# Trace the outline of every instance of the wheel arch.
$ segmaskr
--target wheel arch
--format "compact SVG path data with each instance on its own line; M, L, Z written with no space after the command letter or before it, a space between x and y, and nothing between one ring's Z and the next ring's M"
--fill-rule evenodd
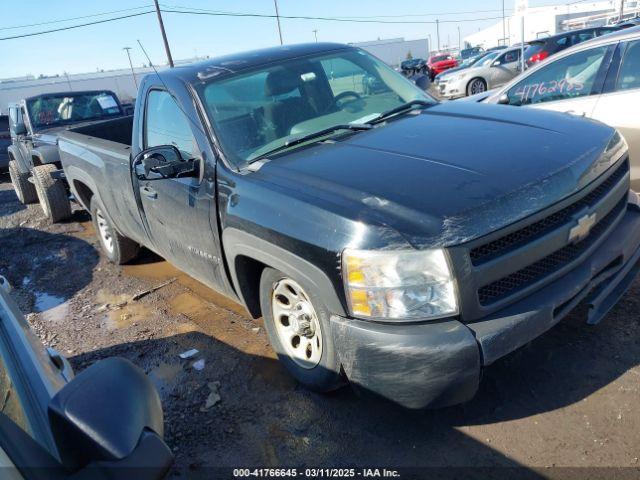
M24 157L16 145L10 145L7 149L9 156L10 160L15 161L19 169L20 173L30 173L31 165Z
M474 76L476 77L472 77L467 83L465 89L467 94L472 94L469 92L469 88L474 81L476 80L480 80L484 83L485 87L485 92L488 88L488 83L486 79L484 77L480 76Z
M222 236L226 259L232 283L237 295L252 316L257 319L261 314L259 294L260 277L264 268L269 267L276 269L298 281L303 282L316 291L332 314L345 315L345 310L329 277L320 269L305 259L285 249L249 233L231 228L224 231Z

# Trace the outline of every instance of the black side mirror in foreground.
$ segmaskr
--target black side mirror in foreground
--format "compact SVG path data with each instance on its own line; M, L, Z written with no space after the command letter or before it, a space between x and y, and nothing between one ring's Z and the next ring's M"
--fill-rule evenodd
M127 360L120 358L109 358L96 363L82 372L56 394L50 402L48 414L52 433L64 468L79 478L96 479L135 478L139 480L155 480L164 478L173 462L173 455L163 440L163 413L158 393L144 372Z

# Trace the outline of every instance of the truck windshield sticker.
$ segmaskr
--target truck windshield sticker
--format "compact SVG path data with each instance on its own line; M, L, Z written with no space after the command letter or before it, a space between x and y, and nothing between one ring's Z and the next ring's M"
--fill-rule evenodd
M100 106L103 110L107 110L113 108L117 108L117 103L113 97L109 95L105 95L97 97L97 100Z

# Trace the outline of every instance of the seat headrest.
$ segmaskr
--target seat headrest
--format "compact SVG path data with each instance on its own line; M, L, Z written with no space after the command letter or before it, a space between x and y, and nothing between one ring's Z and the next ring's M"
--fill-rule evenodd
M300 87L302 81L299 75L283 68L272 71L268 75L265 84L265 94L268 96L275 96L288 93Z

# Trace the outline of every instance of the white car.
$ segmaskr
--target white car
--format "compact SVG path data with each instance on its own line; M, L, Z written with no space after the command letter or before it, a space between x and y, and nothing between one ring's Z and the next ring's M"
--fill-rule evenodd
M512 79L520 73L521 48L511 48L487 54L475 64L468 68L452 72L441 77L438 82L438 87L440 96L447 99L452 99L477 94L503 85Z
M529 70L500 89L467 99L489 103L522 106L565 112L598 120L619 130L629 145L631 168L631 187L636 191L640 190L640 27L634 27L603 36L577 45L561 52Z

